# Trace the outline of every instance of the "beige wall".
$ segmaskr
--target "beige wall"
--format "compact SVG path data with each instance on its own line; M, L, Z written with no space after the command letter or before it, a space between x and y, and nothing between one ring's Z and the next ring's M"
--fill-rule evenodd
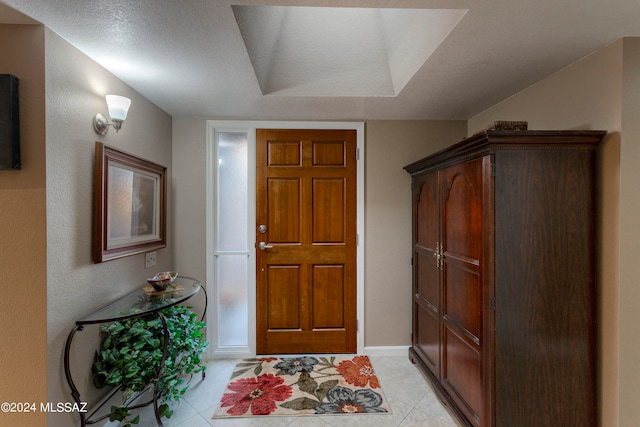
M622 117L620 159L620 217L619 226L621 231L619 249L620 284L619 297L620 304L619 321L619 396L620 426L637 425L640 418L640 350L640 284L638 280L640 276L640 264L637 257L640 252L640 194L638 190L640 179L640 169L637 164L640 159L640 38L625 38L623 44Z
M410 346L412 329L411 322L412 298L411 291L412 223L410 175L402 167L446 147L464 138L466 134L466 121L371 121L366 123L365 206L365 347L392 346Z
M94 144L97 140L167 166L171 183L171 117L142 97L48 29L38 25L0 25L0 73L10 73L20 77L20 103L22 171L0 171L0 268L4 288L0 318L2 326L0 361L0 402L72 402L64 376L62 359L66 337L77 319L143 284L152 270L144 270L144 255L137 255L96 265L92 263L92 223ZM71 358L75 380L84 400L97 394L90 385L90 366L98 339L97 327L89 327L76 335ZM91 122L94 113L107 112L104 96L107 92L131 97L132 103L129 115L120 133L111 130L104 138L94 133ZM66 427L79 424L78 414L51 413L38 412L26 414L0 414L0 425ZM173 263L170 248L158 251L158 265L152 269L169 269ZM172 237L170 229L167 242L171 245ZM169 211L168 222L173 220Z
M640 173L636 163L640 156L640 129L637 123L640 114L640 39L626 39L602 49L469 120L469 131L473 132L496 120L525 120L529 122L529 129L601 129L609 132L599 150L598 194L599 256L599 293L600 299L599 328L600 338L599 361L601 426L606 427L634 427L640 417L639 395L640 373L640 347L638 338L640 287L636 284L640 266L637 261L639 238L640 197L637 190Z
M174 252L175 268L179 271L188 271L190 276L198 278L204 283L206 276L206 242L204 232L206 225L206 170L207 162L206 149L207 137L206 120L202 118L173 119L173 160L174 202L172 207L175 220L173 225L175 238L173 248Z
M167 183L171 183L172 175L171 145L172 123L171 117L120 81L53 32L46 30L46 117L47 252L48 401L55 402L71 401L62 368L62 359L65 340L75 320L103 306L116 298L144 285L146 278L156 272L172 268L173 262L171 254L172 236L169 229L168 248L157 251L157 265L149 270L144 268L144 254L135 255L98 264L92 262L92 223L94 153L96 140L168 167ZM72 354L74 378L83 398L95 395L90 384L90 367L97 342L98 326L87 326L84 331L76 334ZM132 100L128 116L119 133L111 129L105 137L94 133L92 119L97 112L108 114L104 95L110 93L126 96ZM48 427L66 427L78 424L77 414L49 414ZM169 184L168 207L172 202L172 192ZM170 211L166 222L171 225L172 217Z
M0 72L16 74L20 79L20 95L22 171L0 171L0 268L4 290L0 313L2 325L2 349L0 353L0 401L21 402L66 402L72 401L64 378L62 358L66 336L77 319L143 284L150 271L144 269L143 254L95 265L91 262L94 142L98 140L171 168L171 117L150 103L49 30L37 25L0 25ZM114 93L131 97L132 105L129 116L119 134L112 130L102 138L93 131L91 120L96 111L106 113L105 93ZM91 395L88 374L94 348L82 344L97 342L97 328L89 327L77 335L72 354L76 382L85 398ZM59 413L47 415L38 412L19 415L0 413L0 425L67 427L78 423L77 415ZM158 250L158 265L153 270L171 268L172 262L170 249Z
M3 290L0 302L0 402L34 402L46 401L47 368L46 364L47 356L46 291L47 287L46 254L45 128L44 28L38 26L26 25L0 25L0 73L16 75L19 79L21 151L22 170L0 170L0 274ZM32 414L28 416L0 413L0 425L23 427L46 424L46 414Z

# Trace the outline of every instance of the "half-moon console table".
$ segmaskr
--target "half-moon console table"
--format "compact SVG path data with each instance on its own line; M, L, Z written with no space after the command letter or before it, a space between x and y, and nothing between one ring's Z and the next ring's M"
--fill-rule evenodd
M205 298L204 310L201 320L202 322L206 316L207 298L206 291L199 281L193 278L179 275L174 281L175 285L179 285L183 288L172 292L154 293L149 294L140 288L104 307L76 321L76 325L70 332L67 339L64 354L64 366L66 379L71 391L71 395L77 404L81 405L80 393L74 383L71 374L69 357L73 338L77 331L82 331L85 325L106 323L153 315L157 316L162 323L164 335L161 363L158 367L158 380L161 374L166 357L169 335L165 318L160 310L182 303L197 294L202 290ZM101 408L120 388L116 388L114 392L105 401L90 412L80 412L81 427L96 423L109 417L110 413L91 419ZM148 402L129 407L129 409L135 409L154 403L154 412L158 426L163 426L158 411L158 398L155 388L153 394L153 400ZM205 375L203 370L203 380Z

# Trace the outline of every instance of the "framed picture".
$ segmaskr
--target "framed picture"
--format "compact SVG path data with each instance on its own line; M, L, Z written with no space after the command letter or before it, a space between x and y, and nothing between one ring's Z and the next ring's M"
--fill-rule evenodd
M95 152L94 191L94 249L93 258L96 263L166 247L166 167L153 163L106 145L96 141Z

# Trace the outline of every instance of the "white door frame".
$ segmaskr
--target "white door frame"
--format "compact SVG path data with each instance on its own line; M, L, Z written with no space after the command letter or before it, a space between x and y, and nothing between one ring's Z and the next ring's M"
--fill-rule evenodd
M214 231L216 216L214 179L216 175L215 152L216 133L234 131L247 132L248 140L248 207L248 247L253 248L256 240L255 225L256 217L255 156L256 152L255 141L255 130L259 128L268 129L328 129L355 130L357 135L357 260L357 350L358 354L364 354L364 314L365 289L364 282L364 180L365 176L364 165L364 122L241 121L207 120L206 228L206 284L210 302L207 312L207 338L210 344L207 353L208 358L238 358L255 356L256 346L256 300L256 279L255 274L256 264L255 251L250 251L248 266L249 271L254 273L248 275L248 310L249 314L248 347L218 348L217 341L218 320L217 315L218 294L215 288L214 253Z

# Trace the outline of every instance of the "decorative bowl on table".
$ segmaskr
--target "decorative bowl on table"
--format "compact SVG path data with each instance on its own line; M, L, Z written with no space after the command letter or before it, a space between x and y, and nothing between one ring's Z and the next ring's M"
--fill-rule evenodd
M178 274L178 272L168 271L164 272L157 273L153 278L147 278L147 282L153 286L156 291L163 291L167 289L174 281Z

